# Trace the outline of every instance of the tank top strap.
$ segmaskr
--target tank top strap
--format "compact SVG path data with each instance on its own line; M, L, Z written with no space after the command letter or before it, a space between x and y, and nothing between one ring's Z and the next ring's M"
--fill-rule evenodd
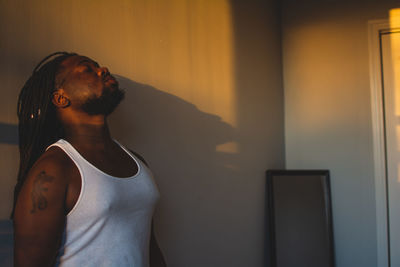
M70 143L63 139L59 139L58 141L50 145L46 148L46 151L52 147L58 147L64 151L75 164L77 167L81 175L83 174L83 167L85 167L81 165L82 161L82 157L78 152Z
M82 156L69 142L63 139L59 139L59 140L46 148L47 150L52 147L56 146L60 148L68 155L78 168L81 174L82 175L86 170L93 169L100 172L104 174L104 172L99 169ZM126 153L134 160L137 165L138 169L137 175L144 169L148 169L147 165L144 161L140 156L135 155L135 153L131 151L114 139L112 140ZM120 179L126 179L125 177Z
M134 152L130 150L124 146L119 142L117 140L113 139L113 141L125 151L137 164L139 169L138 173L142 167L147 167L147 165L143 158L138 155Z

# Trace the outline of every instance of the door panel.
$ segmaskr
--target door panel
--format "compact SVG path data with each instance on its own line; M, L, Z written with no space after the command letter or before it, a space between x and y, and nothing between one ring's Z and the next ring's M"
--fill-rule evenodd
M385 122L386 156L387 167L388 217L389 238L390 246L390 258L391 266L400 266L400 253L397 252L400 247L400 32L395 30L382 34L381 36L383 87L384 110Z

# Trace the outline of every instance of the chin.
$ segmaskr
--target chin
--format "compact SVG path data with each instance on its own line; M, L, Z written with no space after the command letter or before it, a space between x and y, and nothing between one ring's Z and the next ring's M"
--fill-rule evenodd
M90 115L107 115L111 114L123 99L125 95L125 92L117 87L111 88L108 87L103 90L101 97L93 97L87 100L81 107L83 111Z
M113 90L119 89L119 85L118 81L117 81L114 79L107 79L109 80L105 81L104 86L105 88L109 88Z

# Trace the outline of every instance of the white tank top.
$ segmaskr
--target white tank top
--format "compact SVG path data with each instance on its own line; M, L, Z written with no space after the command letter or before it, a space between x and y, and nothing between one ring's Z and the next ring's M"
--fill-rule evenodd
M79 197L75 205L66 217L66 223L61 246L57 258L56 266L67 267L104 267L149 267L149 245L152 217L155 205L159 197L159 192L148 167L120 144L122 149L131 156L138 166L138 171L133 177L121 178L111 176L98 169L80 155L74 147L66 141L62 139L50 146L58 146L69 156L76 165L81 175L81 189Z

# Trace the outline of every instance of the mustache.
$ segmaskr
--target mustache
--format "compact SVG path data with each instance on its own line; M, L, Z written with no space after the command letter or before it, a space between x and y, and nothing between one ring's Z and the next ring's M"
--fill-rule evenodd
M117 81L114 76L113 77L110 73L106 73L106 74L102 76L102 81L105 82L111 79L115 81L116 83Z

